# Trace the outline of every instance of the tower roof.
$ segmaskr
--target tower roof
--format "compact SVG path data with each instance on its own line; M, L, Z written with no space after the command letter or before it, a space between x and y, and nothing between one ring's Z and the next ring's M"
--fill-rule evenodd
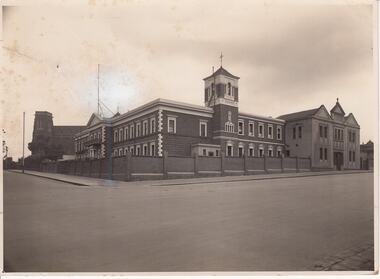
M330 113L334 113L338 114L345 115L345 113L342 107L339 102L339 99L337 99L335 106L331 109Z
M203 79L204 80L208 79L212 77L215 77L219 75L222 75L236 79L240 79L240 77L235 76L230 73L225 69L221 66L220 68L211 75Z

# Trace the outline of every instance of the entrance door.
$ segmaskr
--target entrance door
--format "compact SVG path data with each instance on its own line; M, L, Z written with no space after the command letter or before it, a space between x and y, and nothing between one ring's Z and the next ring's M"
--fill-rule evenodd
M343 153L341 152L334 152L334 164L337 170L342 170L343 160Z

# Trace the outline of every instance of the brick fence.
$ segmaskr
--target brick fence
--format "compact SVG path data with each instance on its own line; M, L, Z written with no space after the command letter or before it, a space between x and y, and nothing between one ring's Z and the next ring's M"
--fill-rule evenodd
M223 154L219 157L208 157L196 156L190 157L168 156L165 152L163 157L133 156L128 152L126 156L110 158L83 160L72 160L42 163L41 168L42 172L49 172L92 177L128 181L154 179L184 178L213 176L244 175L287 172L301 172L310 171L311 167L311 162L310 158L293 157L225 157Z

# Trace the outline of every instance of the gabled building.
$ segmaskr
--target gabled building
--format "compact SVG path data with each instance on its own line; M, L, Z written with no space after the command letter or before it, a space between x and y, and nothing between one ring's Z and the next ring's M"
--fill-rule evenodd
M338 101L329 114L324 105L314 109L285 115L275 118L258 115L239 111L239 78L221 67L217 71L204 79L204 106L190 104L162 99L157 99L121 115L116 115L111 118L105 118L93 114L87 124L86 129L75 135L75 145L77 158L99 158L123 156L129 151L135 156L163 156L165 151L170 156L218 156L235 157L250 156L261 157L265 156L272 157L290 156L295 157L311 157L313 169L356 169L360 168L359 157L360 127L351 113L346 116L344 111Z
M137 156L163 156L165 151L170 156L192 156L196 153L200 156L221 156L221 152L230 157L235 156L282 156L284 149L284 143L283 132L285 120L239 112L238 77L231 74L221 66L216 72L204 79L205 92L204 97L205 106L201 106L163 99L155 100L128 112L112 118L102 118L93 114L87 124L87 128L76 135L75 142L77 158L97 158L111 156L124 156L128 151Z
M286 156L293 156L311 157L312 165L312 169L334 169L338 170L347 169L360 169L360 163L359 155L360 151L360 127L352 113L346 115L338 100L329 113L324 105L314 109L279 116L279 118L286 121L285 130Z

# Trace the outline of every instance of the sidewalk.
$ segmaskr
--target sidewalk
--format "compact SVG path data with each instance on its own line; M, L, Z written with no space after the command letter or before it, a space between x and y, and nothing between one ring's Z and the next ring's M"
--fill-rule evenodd
M33 171L25 171L25 174L36 176L81 186L115 186L131 185L162 186L172 186L187 185L205 183L235 182L240 181L260 180L277 179L304 177L327 175L354 174L361 173L367 173L370 171L361 170L356 171L337 171L315 172L291 173L262 174L258 175L229 176L211 177L195 178L179 179L157 180L132 181L130 182L95 178L62 174ZM10 171L22 174L21 170L10 170Z

